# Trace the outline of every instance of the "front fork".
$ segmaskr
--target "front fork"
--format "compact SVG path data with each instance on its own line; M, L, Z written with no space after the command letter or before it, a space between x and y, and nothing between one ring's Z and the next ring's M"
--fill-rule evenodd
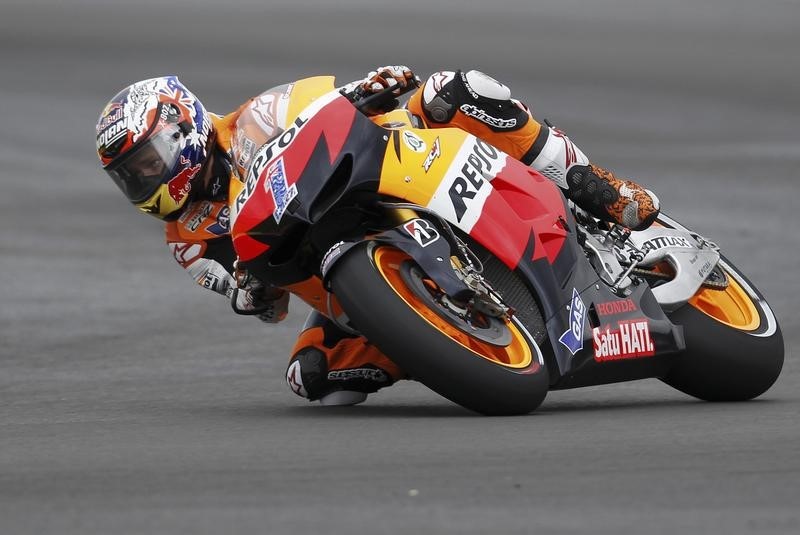
M453 302L453 295L445 292L443 305L471 314L477 313L506 320L513 314L513 310L504 303L501 297L482 276L483 267L480 261L469 249L466 244L455 235L447 222L433 214L438 224L437 228L450 246L450 266L453 272L470 290L472 294L467 302ZM428 220L420 218L418 210L407 206L384 203L390 221L410 234L422 247L426 247L425 240L431 240L430 233L434 224ZM426 228L419 228L424 224ZM415 233L428 235L422 236Z

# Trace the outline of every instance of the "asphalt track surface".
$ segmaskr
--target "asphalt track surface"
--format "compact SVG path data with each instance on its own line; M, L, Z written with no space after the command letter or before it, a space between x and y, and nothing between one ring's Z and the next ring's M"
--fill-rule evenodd
M800 333L797 257L800 248L797 36L800 26L798 2L604 0L540 5L522 2L227 1L137 2L5 0L0 5L0 405L0 532L5 533L581 533L796 533L800 531ZM538 412L525 417L491 419L475 416L413 383L398 384L354 408L332 409L306 403L285 388L285 358L307 309L295 303L289 320L273 328L231 313L225 300L197 288L168 255L159 222L136 213L98 169L93 152L93 124L106 99L133 80L175 72L216 111L226 112L266 87L311 74L334 73L343 82L385 63L408 63L424 74L445 67L479 68L507 82L535 111L565 129L594 160L654 187L668 213L715 240L766 294L782 324L787 360L778 383L757 401L714 405L694 400L655 380L551 393Z

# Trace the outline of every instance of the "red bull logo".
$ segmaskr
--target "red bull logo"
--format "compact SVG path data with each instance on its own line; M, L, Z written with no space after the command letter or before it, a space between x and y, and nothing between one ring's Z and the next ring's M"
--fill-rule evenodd
M180 161L184 168L173 179L168 182L168 191L170 196L174 201L179 202L186 196L191 189L191 181L201 168L200 164L190 167L187 165L192 163L181 155Z

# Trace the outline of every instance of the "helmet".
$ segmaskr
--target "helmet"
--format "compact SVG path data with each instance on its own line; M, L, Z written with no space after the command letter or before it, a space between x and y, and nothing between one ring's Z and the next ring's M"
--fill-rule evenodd
M211 118L201 103L174 75L137 82L119 92L103 110L96 126L98 154L104 169L126 196L139 210L163 219L172 219L178 216L190 194L193 179L199 175L210 153Z

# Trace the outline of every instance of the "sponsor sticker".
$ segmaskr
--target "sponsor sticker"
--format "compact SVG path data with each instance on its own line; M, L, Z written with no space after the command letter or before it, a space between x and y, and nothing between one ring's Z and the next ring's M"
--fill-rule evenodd
M658 236L647 241L642 245L641 250L646 253L668 247L689 248L693 248L697 247L686 237L682 236Z
M227 206L223 206L217 215L215 223L209 226L207 230L212 233L218 235L224 235L229 233L230 227L230 208Z
M427 207L439 213L447 220L454 221L460 229L469 232L477 222L482 213L484 205L492 190L490 182L505 165L506 155L496 149L491 145L473 137L466 139L449 165L445 174Z
M594 359L598 362L602 362L647 357L655 354L655 346L649 331L649 323L643 319L624 321L619 322L616 329L611 329L611 326L593 328Z
M205 274L203 278L199 283L202 287L214 291L218 291L218 288L221 284L221 279L214 273L209 271Z
M596 303L595 307L598 314L604 316L609 316L623 314L638 311L638 308L631 298L625 298L627 299L602 303Z
M334 370L329 372L327 376L328 380L339 380L362 379L378 382L386 382L388 378L387 374L382 370L375 368L354 368L350 369Z
M428 172L435 159L437 159L441 154L440 141L438 136L434 141L431 149L428 155L422 165L426 173Z
M127 131L125 120L121 120L109 126L108 128L101 132L97 139L97 146L100 147L109 146L126 135Z
M96 134L108 127L112 124L124 118L123 108L119 102L115 102L110 104L102 111L102 118L96 126Z
M275 210L273 215L277 223L279 224L289 204L297 195L297 188L295 184L289 186L287 181L283 158L281 157L273 163L268 166L266 170L266 179L264 183L265 189L268 189L272 196L275 204Z
M201 168L200 164L190 167L191 161L182 155L180 157L180 164L185 167L173 178L167 183L169 195L174 201L179 202L184 196L188 194L192 186L191 181Z
M342 253L342 248L346 242L340 241L331 246L330 248L325 254L321 262L320 272L324 276L326 275L331 265Z
M498 151L492 146L477 139L460 170L460 173L451 184L448 193L456 218L460 222L467 211L469 202L476 197L483 187L487 177L493 177L499 169Z
M484 110L474 105L465 103L461 105L459 109L466 115L495 128L502 129L509 129L514 128L517 124L517 118L504 119L492 116Z
M437 230L427 221L423 219L414 219L407 222L403 225L404 230L418 243L423 247L425 247L438 240L440 236Z
M709 260L699 267L698 273L699 277L704 278L712 271L716 263Z
M583 348L583 334L585 327L587 313L587 309L579 294L575 288L573 288L572 297L570 308L569 329L560 336L559 342L563 345L574 355Z
M203 258L199 258L189 266L186 266L187 271L198 284L205 288L226 296L230 297L233 290L231 286L233 280L231 276L224 267L214 260Z
M289 127L277 134L254 153L252 163L247 171L244 186L231 205L232 209L231 216L233 225L248 200L256 189L259 180L265 179L265 188L272 190L272 185L266 185L271 181L265 177L267 165L272 168L271 162L279 157L291 144L303 128L316 113L335 100L342 98L338 91L333 91L318 98L302 111ZM277 168L273 169L276 182L276 190L280 190L276 196L276 206L282 204L288 205L297 193L295 186L282 188L285 183L285 173L282 182L280 178L283 168L283 162ZM282 217L283 211L277 217Z
M405 130L407 131L403 131L402 136L405 144L413 151L419 153L425 152L427 148L426 143L418 135L411 131Z
M189 220L185 225L185 228L191 232L195 232L203 222L211 213L213 209L213 203L206 201L204 201L201 205L198 210L193 211L193 214Z
M242 148L237 161L238 166L245 168L249 165L256 147L256 145L253 140L241 133L241 136L237 145Z
M245 203L255 190L256 184L264 172L266 164L286 148L293 140L299 131L308 121L308 119L298 117L290 127L274 139L268 143L259 148L253 158L253 162L248 172L244 187L235 200L233 204L235 214L238 215ZM268 187L269 180L264 187Z

